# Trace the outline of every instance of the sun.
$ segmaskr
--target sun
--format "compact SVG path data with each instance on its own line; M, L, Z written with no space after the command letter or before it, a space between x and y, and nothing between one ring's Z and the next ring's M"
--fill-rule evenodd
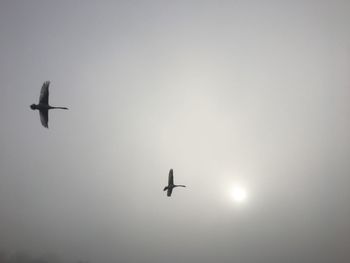
M232 200L233 201L240 204L246 202L247 198L248 198L248 194L246 188L240 185L233 185L230 191L230 196Z

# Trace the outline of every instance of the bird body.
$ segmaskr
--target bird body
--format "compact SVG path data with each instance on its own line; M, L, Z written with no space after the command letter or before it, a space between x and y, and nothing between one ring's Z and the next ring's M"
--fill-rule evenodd
M49 105L49 87L50 83L51 82L47 81L45 82L44 82L42 87L38 104L33 104L29 107L33 110L39 110L41 123L44 127L48 128L48 119L49 121L48 115L48 111L51 109L61 109L68 110L68 108L64 107L54 107Z
M168 184L163 190L163 191L167 191L167 196L169 196L170 197L174 188L177 187L187 187L184 185L175 185L174 182L173 169L170 169L168 179Z

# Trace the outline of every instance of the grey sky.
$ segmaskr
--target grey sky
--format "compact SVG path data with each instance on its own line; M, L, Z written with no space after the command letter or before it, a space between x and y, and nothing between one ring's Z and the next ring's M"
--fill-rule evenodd
M53 252L68 260L85 259L99 263L120 262L184 262L217 263L325 262L346 263L350 261L350 73L350 1L33 1L9 1L0 1L0 249L4 251L24 250L34 254ZM38 112L30 111L29 104L37 102L41 86L45 80L50 80L50 105L69 107L69 111L50 111L49 131L41 126ZM230 184L239 181L245 185L249 195L247 202L238 206L229 199ZM175 181L187 185L187 189L176 189L170 199L162 191L170 168L174 169Z

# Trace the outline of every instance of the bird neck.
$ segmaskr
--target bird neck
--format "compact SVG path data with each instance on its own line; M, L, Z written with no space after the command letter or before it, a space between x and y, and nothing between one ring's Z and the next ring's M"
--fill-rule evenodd
M50 109L62 109L66 110L69 108L63 107L54 107L50 106Z

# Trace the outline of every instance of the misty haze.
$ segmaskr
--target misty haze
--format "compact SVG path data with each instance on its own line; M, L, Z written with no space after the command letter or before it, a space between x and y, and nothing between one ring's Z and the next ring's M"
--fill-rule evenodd
M0 8L0 263L297 263L350 263L350 0L246 1L143 0L121 1L85 1L1 0ZM66 110L48 110L50 105L70 108ZM176 184L187 186L174 188Z

